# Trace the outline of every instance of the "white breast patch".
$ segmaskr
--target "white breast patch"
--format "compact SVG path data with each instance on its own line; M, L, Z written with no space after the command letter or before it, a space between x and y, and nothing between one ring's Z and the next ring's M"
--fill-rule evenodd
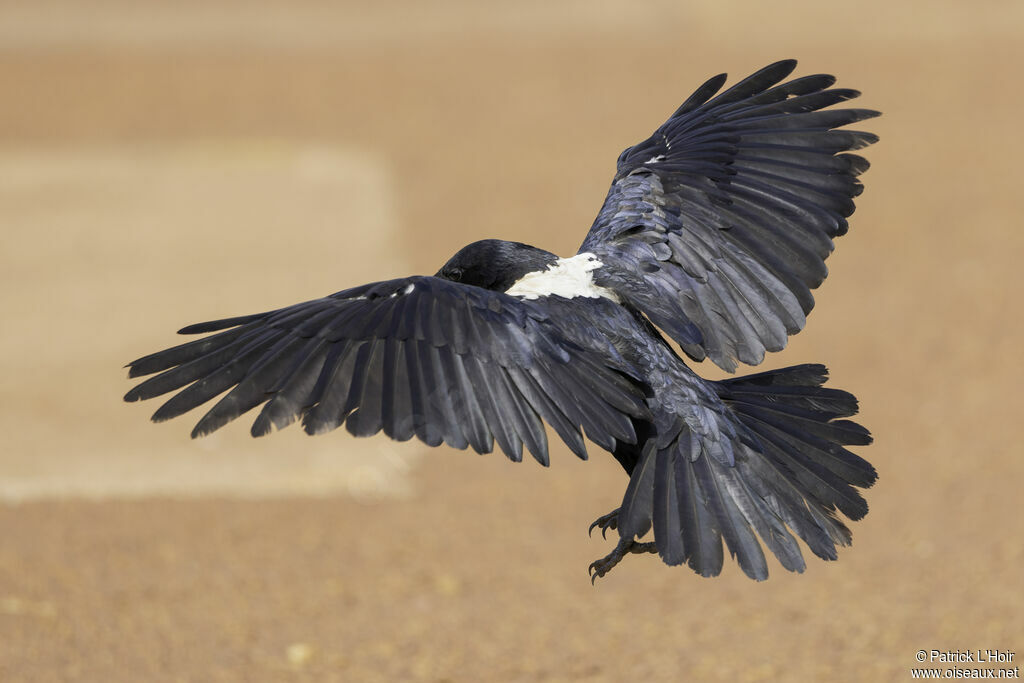
M594 284L593 272L604 265L594 254L585 252L569 258L559 259L545 270L528 273L513 284L505 293L510 295L532 300L542 296L555 295L570 299L577 297L597 298L603 297L621 304L621 300L613 290Z

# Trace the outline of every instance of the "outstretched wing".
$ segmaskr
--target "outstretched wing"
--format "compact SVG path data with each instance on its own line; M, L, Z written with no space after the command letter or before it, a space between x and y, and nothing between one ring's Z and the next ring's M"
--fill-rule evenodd
M366 285L270 312L193 325L180 330L184 334L224 331L138 359L129 364L131 378L160 372L129 391L124 400L135 401L177 392L152 415L156 422L176 417L231 389L196 425L192 437L212 432L260 404L266 403L251 427L255 437L283 427L300 417L308 434L324 432L345 425L353 435L366 436L382 432L402 442L415 436L429 445L472 446L478 453L491 452L494 440L511 459L520 461L524 444L541 464L549 462L543 418L579 457L587 458L580 427L596 443L612 451L617 441L636 442L630 418L646 416L642 386L625 374L612 349L607 354L572 343L548 318L544 302L522 301L507 295L431 277L412 277Z
M878 141L871 133L835 129L879 114L865 109L822 109L859 96L856 90L831 88L836 79L828 75L807 76L779 84L796 68L794 59L768 66L714 97L727 78L720 74L700 87L651 137L621 153L613 185L580 251L595 253L604 266L594 273L596 282L615 291L673 337L694 360L708 357L725 370L735 370L736 360L757 365L768 351L782 350L789 336L802 329L814 302L811 293L828 275L824 261L833 248L832 238L844 234L862 186L857 177L869 167L865 158L847 153Z

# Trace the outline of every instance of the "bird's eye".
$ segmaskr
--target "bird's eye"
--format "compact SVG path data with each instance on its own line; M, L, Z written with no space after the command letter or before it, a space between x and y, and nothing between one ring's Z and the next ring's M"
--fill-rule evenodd
M448 278L454 281L461 281L463 274L463 269L459 268L451 268L447 274Z

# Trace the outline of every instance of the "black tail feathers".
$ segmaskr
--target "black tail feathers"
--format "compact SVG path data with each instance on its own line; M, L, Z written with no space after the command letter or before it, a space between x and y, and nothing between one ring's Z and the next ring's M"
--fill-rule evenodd
M805 563L792 533L801 538L815 555L827 560L837 559L837 546L850 544L852 534L835 512L839 511L854 521L865 517L869 508L857 488L869 488L878 476L872 465L844 447L871 443L870 432L847 418L857 413L857 401L849 392L823 387L828 375L823 365L801 365L722 381L714 384L722 401L738 424L735 467L703 454L700 443L685 428L671 445L655 453L647 453L635 469L622 511L633 510L640 499L649 507L651 527L637 527L637 532L652 527L660 556L669 564L685 563L702 576L717 576L723 565L722 541L749 577L762 581L769 575L759 538L789 571L803 571ZM626 532L637 524L626 524Z
M857 400L851 393L822 386L829 376L826 366L818 364L805 364L719 382L719 395L758 440L760 453L814 491L819 480L833 484L841 494L819 498L819 502L832 504L853 520L861 519L868 511L867 503L852 487L868 488L877 480L877 472L869 462L845 449L845 445L868 445L873 441L870 432L857 423L843 418L855 415L858 410Z
M859 520L868 513L868 504L857 489L870 487L877 479L876 469L868 462L848 450L844 446L871 444L872 438L868 430L847 418L858 413L857 399L849 392L823 387L829 375L825 365L806 364L726 380L718 383L719 395L755 439L737 463L735 474L755 498L755 512L751 524L788 569L802 571L804 564L791 540L777 537L776 523L782 522L805 541L814 554L826 560L837 559L836 545L850 545L852 534L835 513L839 511L852 520ZM721 478L728 474L714 473Z

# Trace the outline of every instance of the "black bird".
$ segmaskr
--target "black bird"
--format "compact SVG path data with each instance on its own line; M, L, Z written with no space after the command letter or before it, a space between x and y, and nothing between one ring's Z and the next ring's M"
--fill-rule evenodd
M620 535L614 551L591 565L592 578L604 575L628 553L657 553L669 566L685 563L702 576L717 576L723 567L723 542L748 577L765 580L769 572L758 536L788 571L803 571L805 564L794 533L820 558L832 560L852 536L836 510L857 521L869 510L859 491L876 481L875 468L843 446L870 444L869 431L846 418L858 412L854 395L824 386L828 373L823 365L800 365L717 382L697 377L659 331L666 333L689 358L733 371L739 362L755 365L803 328L835 237L845 234L868 161L850 152L874 143L876 136L842 127L879 115L874 110L828 107L859 96L855 90L836 88L830 74L786 80L797 64L789 59L770 65L720 93L727 76L717 75L698 88L651 137L621 153L611 189L578 254L567 259L517 241L483 240L462 248L433 276L416 276L364 285L278 310L187 326L180 334L217 333L130 362L130 377L160 373L130 390L124 399L134 401L177 392L152 415L156 422L176 417L231 389L198 421L192 437L209 433L263 403L250 431L257 437L300 419L306 432L316 435L344 425L356 437L377 434L486 453L496 444L511 460L521 461L524 445L539 463L549 464L545 421L579 458L588 457L583 435L613 455L630 477L620 507L590 525Z

